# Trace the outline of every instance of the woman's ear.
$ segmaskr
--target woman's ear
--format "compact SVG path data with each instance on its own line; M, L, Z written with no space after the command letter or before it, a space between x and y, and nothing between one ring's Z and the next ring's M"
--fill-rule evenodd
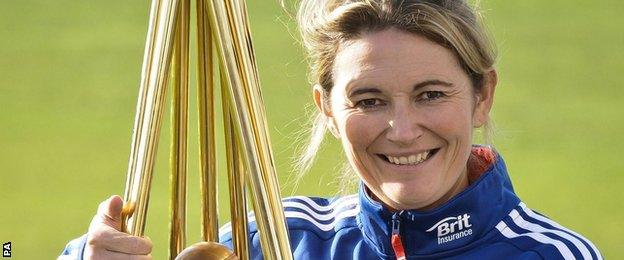
M495 88L497 84L497 74L496 70L492 68L484 74L484 78L485 82L481 89L477 94L477 100L473 117L473 127L480 127L484 125L489 119L489 114L491 110L493 104L494 98Z
M338 132L330 105L329 98L329 93L318 84L315 84L313 88L313 95L315 104L317 108L327 119L327 126L329 130L336 138L340 138L339 132Z
M323 114L328 117L331 117L331 112L328 106L328 101L327 99L329 95L319 84L315 84L313 87L313 96L315 104L318 110Z

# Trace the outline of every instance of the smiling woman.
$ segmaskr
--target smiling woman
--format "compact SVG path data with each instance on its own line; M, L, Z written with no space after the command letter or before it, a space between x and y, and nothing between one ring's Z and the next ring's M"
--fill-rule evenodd
M315 96L323 113L335 127L335 135L341 139L348 158L370 191L387 206L396 209L431 209L447 201L468 186L468 176L466 163L470 154L473 128L482 126L488 118L496 79L494 70L490 69L482 86L475 88L451 51L421 36L391 28L381 31L364 33L357 39L351 40L338 52L334 65L333 74L334 84L330 95L326 95L322 87L315 88Z
M515 193L502 157L492 147L473 144L475 128L487 128L498 78L494 64L496 53L478 18L478 13L465 2L458 0L303 0L299 14L299 23L304 43L310 56L314 102L319 110L310 143L299 164L305 167L312 162L326 129L339 139L350 164L360 181L359 194L335 198L294 197L285 199L284 203L291 245L295 259L558 259L602 259L601 254L593 243L579 234L528 208ZM112 237L120 236L135 240L140 247L127 249L137 254L150 254L151 243L112 230L101 237L91 238L86 246L87 255L94 250L106 248ZM258 233L252 216L250 231L252 259L262 258ZM103 203L100 208L104 215L114 209L120 209L120 200L113 198ZM85 239L70 243L65 253L71 255L85 247ZM232 242L231 227L227 224L222 230L221 241L231 247ZM106 226L95 219L92 230Z
M301 231L291 232L291 239L300 257L320 259L341 258L371 258L394 259L416 258L499 259L602 259L601 254L591 242L580 235L527 208L515 194L502 158L491 146L472 145L475 129L483 128L486 135L490 132L489 117L498 78L494 64L496 53L492 43L478 18L478 12L463 1L448 0L360 1L311 1L302 2L299 14L299 27L310 58L314 100L319 112L316 118L307 152L302 155L299 164L304 170L313 160L326 128L340 140L351 167L360 180L359 201L353 207L359 208L359 212L339 219L336 212L334 232L318 234L313 226L291 220ZM307 232L328 238L323 241L307 237ZM318 199L320 205L330 204L331 200ZM331 245L332 250L311 250Z

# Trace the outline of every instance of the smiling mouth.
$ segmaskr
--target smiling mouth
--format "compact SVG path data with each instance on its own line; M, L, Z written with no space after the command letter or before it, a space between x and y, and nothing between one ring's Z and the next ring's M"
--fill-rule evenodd
M421 163L432 157L440 149L438 148L432 149L418 154L414 154L405 156L394 156L382 154L377 154L379 157L389 163L397 165L416 165Z

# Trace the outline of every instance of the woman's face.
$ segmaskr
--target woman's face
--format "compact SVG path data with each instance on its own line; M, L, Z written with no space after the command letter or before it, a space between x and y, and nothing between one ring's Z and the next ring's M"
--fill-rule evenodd
M340 47L334 64L333 75L334 86L327 101L320 86L315 87L315 100L321 109L330 119L333 133L340 138L348 159L375 198L393 209L430 209L443 203L468 186L466 165L471 149L473 128L481 125L487 120L493 92L493 84L486 84L485 93L476 93L467 74L462 70L455 55L447 49L420 36L393 29L387 29L382 31L363 34L360 38L347 42Z

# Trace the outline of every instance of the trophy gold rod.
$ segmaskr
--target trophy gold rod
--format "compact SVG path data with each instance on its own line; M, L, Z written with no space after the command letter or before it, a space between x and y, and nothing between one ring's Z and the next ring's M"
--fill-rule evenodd
M218 217L217 210L216 159L214 96L214 84L213 80L214 70L212 49L213 45L212 34L208 15L205 7L208 0L196 0L197 38L198 86L199 131L200 161L200 181L201 203L201 232L203 241L218 242Z
M152 0L145 55L143 64L135 124L132 136L132 146L127 176L125 195L125 204L122 213L123 220L122 225L123 230L135 236L142 236L144 232L154 161L159 135L166 93L167 75L170 64L174 27L178 4L178 0Z
M269 230L275 230L275 237L265 237L265 244L270 243L274 245L267 248L276 247L284 248L288 246L288 252L282 252L282 254L291 256L287 237L287 233L284 235L279 234L279 229L274 228L275 222L279 226L284 219L283 210L279 196L279 190L273 160L264 108L255 60L255 55L248 24L246 6L244 1L225 1L229 19L234 28L232 31L232 38L237 49L243 51L243 55L237 55L236 59L242 74L243 85L248 87L243 89L246 101L251 106L251 120L255 142L258 146L256 152L260 162L261 172L266 172L267 174L258 175L256 174L250 178L251 185L265 189L254 194L254 203L261 204L273 204L268 207L271 210L267 212L262 211L256 212L256 217L267 220L258 222L259 229L267 228ZM256 198L261 198L260 194L267 194L267 197L272 198L260 201L255 201ZM270 249L263 248L263 253ZM286 240L279 239L284 237Z
M256 65L254 49L252 44L247 17L246 5L238 1L225 1L231 11L229 17L235 25L233 36L235 46L242 50L246 50L249 55L240 55L236 56L240 68L247 69L248 73L242 73L244 84L251 86L245 92L246 101L251 105L253 113L251 113L253 126L257 131L254 132L256 139L254 140L259 140L259 148L260 158L269 158L269 164L265 163L261 164L265 171L275 171L273 164L273 159L265 116L266 115L262 97ZM277 179L275 174L268 174L262 181L262 187L278 187ZM272 212L265 216L269 218L276 216L277 212ZM280 203L279 208L281 213L282 212ZM275 196L279 196L279 193Z
M169 250L169 259L174 259L186 247L186 211L187 189L187 153L189 102L189 35L190 13L190 0L180 0L176 23L174 43L173 48L172 70L171 77L172 75L171 138L170 161L170 187L171 191L170 202L170 227Z
M222 69L220 73L222 104L223 117L224 121L228 182L230 194L230 202L232 237L233 251L239 259L244 260L249 259L248 232L247 204L245 190L244 159L240 157L244 154L241 150L243 148L235 131L235 126L232 117L232 107L230 103L227 88L228 87L226 77Z
M152 63L151 58L153 55L156 33L156 24L158 23L159 1L153 0L151 4L148 28L146 39L141 76L141 80L139 86L139 91L134 124L131 145L131 149L129 159L124 197L126 199L130 197L132 189L131 188L134 184L134 174L130 174L136 171L138 159L134 159L138 156L139 150L139 133L143 132L144 122L145 110L148 89L149 73ZM124 207L124 220L122 223L122 229L127 231L125 220L127 216L132 213L133 209L128 203Z
M258 78L255 66L242 61L253 61L251 48L248 28L240 28L247 25L233 18L237 13L246 16L243 10L231 10L235 7L245 5L233 5L231 1L226 0L222 1L211 1L208 7L213 34L217 42L218 52L223 63L223 69L230 85L228 89L233 109L232 117L237 135L241 137L241 150L245 153L247 176L252 192L257 223L260 231L262 249L265 259L292 259L283 210L280 200L273 160L268 139L264 109L254 109L258 105L262 106L258 81L250 78ZM237 58L242 55L248 57ZM257 101L251 103L250 99ZM262 132L267 135L261 136ZM240 42L241 38L246 40Z

